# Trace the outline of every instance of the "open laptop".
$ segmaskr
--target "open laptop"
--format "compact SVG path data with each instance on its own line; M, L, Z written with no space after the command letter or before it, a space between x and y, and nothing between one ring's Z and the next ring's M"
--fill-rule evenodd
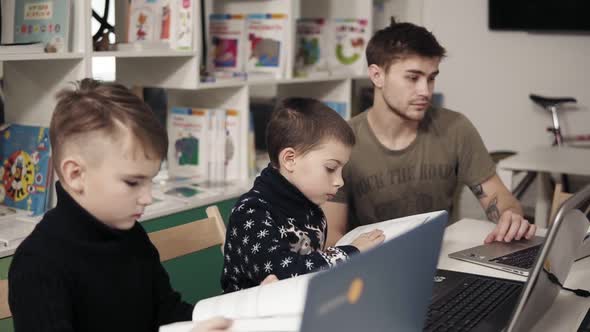
M352 331L421 331L432 293L433 279L435 273L444 231L448 218L446 211L442 211L439 215L433 216L423 225L356 257L352 257L350 261L313 277L309 282L300 331L337 331L341 332Z
M503 331L528 331L553 303L561 287L556 283L555 279L564 284L590 224L584 212L590 201L590 186L587 186L564 203L560 208L541 248L526 283L503 279L487 277L472 274L442 270L437 271L432 301L425 324L425 331Z
M524 276L528 276L539 253L545 240L544 237L535 236L533 239L527 240L514 241L509 243L497 242L490 243L477 246L449 254L450 258L461 260L489 267ZM587 233L583 244L576 255L576 259L581 259L590 255L590 239Z

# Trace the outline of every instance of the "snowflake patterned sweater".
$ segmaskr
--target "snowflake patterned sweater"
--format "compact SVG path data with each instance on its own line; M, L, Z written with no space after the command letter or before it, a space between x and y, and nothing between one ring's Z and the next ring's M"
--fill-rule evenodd
M354 246L325 247L327 232L327 224L322 209L308 199L273 167L269 165L255 181L253 188L239 199L232 211L227 229L224 251L224 265L221 280L222 288L226 293L259 285L262 280L270 274L275 274L279 280L329 267L347 259L351 254L359 252Z

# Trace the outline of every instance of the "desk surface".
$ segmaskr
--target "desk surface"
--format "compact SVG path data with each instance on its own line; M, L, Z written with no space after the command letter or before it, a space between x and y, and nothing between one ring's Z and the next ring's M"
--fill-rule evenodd
M525 277L449 258L447 254L481 244L486 235L493 230L495 225L491 222L471 219L463 219L446 228L438 267L444 269L517 280L525 281ZM570 292L562 290L549 310L540 320L533 331L576 331L590 305L590 299L579 297ZM590 258L586 258L575 263L565 283L566 287L575 288L590 289ZM544 235L545 230L539 230L540 235Z
M514 170L519 170L560 173L578 175L590 175L590 149L565 147L537 147L531 150L520 152L515 155L502 160L499 162L498 166L503 169Z

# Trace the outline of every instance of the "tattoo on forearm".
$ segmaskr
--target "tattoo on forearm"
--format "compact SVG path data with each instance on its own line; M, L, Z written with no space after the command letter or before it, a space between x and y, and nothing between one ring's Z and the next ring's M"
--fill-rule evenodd
M491 221L496 222L500 219L500 212L497 205L497 197L494 197L486 209L486 214L487 218Z
M483 186L481 184L477 184L479 185L471 186L470 189L477 198L480 199L487 196L483 190Z

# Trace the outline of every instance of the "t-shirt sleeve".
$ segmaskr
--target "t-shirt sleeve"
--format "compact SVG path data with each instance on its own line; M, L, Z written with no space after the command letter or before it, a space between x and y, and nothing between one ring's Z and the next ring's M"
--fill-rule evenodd
M458 158L458 178L460 182L470 187L475 185L480 184L494 175L496 171L496 166L491 157L480 135L472 123L464 116L460 114L460 118L457 122L455 130L456 134L456 142Z

